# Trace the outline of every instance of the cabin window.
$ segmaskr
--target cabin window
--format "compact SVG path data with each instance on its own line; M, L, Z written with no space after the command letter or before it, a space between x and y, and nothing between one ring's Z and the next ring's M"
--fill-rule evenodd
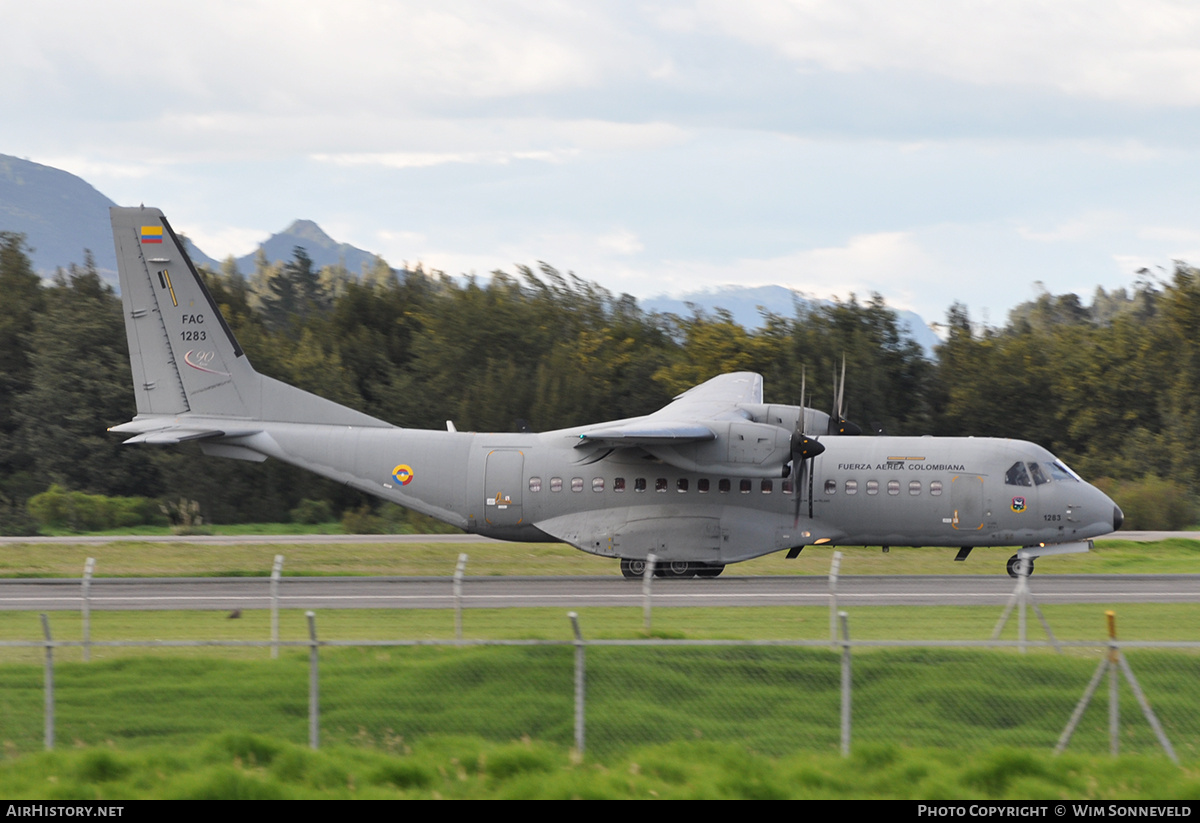
M1017 486L1031 486L1032 483L1026 470L1025 465L1021 462L1015 462L1007 471L1005 477L1005 484Z
M731 491L731 481L726 478L719 481L719 491L722 493L727 493Z
M858 489L858 481L853 479L845 481L844 488L846 495L853 495L857 493Z
M741 479L739 485L739 489L740 493L745 494L749 494L752 490L752 481L749 479Z
M551 492L561 492L563 488L563 479L560 477L552 477L550 480L550 488Z
M635 478L635 492L645 492L647 489L647 480L644 478Z
M592 488L593 492L603 492L605 487L605 482L604 478L598 477L592 479Z
M571 479L571 488L572 492L583 492L584 483L583 478L576 477Z
M829 479L824 482L824 495L834 495L837 490L837 480Z
M942 481L935 481L930 481L930 487L929 492L931 496L940 496L943 492L943 485Z
M699 493L708 493L710 490L710 480L707 478L698 479L697 485L697 489Z
M789 478L782 480L781 487L781 492L786 495L790 495L794 493L794 486L793 481Z
M686 493L689 487L689 483L688 479L684 478L678 479L676 484L677 492L682 493Z
M913 496L920 496L922 489L921 482L916 480L909 482L909 494Z
M867 480L865 490L868 495L877 495L879 491L879 482L876 480Z
M666 478L656 478L656 492L663 493L667 492L668 486L668 482Z
M768 479L763 479L760 484L760 492L763 494L771 494L773 491L773 481Z
M900 494L900 482L897 480L889 480L887 486L887 490L888 494L894 496Z
M626 487L625 484L626 482L624 477L618 477L614 479L613 490L616 492L624 492Z
M529 480L529 492L540 492L542 487L542 480L540 477L532 476Z

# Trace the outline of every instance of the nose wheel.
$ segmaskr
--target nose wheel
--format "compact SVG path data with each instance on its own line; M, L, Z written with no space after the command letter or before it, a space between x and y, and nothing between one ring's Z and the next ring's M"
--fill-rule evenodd
M1015 579L1020 576L1020 568L1021 560L1018 555L1014 554L1007 562L1007 572L1010 577ZM1028 558L1028 574L1032 576L1034 569L1034 558Z

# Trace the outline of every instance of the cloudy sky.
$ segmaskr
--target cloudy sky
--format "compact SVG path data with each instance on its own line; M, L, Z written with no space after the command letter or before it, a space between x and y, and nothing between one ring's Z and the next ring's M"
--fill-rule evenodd
M75 172L119 203L157 205L212 257L245 253L296 218L314 219L335 238L381 253L395 265L418 262L456 274L545 262L642 298L724 284L782 284L820 297L881 292L890 303L936 322L955 299L996 325L1041 282L1054 293L1130 285L1137 269L1200 259L1200 4L1163 0L875 1L871 0L470 2L218 0L189 4L80 0L0 1L0 151Z

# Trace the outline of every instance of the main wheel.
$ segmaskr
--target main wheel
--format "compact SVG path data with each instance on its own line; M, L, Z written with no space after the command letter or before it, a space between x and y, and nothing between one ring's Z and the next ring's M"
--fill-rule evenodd
M684 561L672 561L656 567L656 574L666 578L674 578L678 579L689 578L695 575L697 570L697 564Z
M1010 577L1015 579L1019 577L1021 559L1015 553L1007 562L1007 572ZM1028 574L1032 575L1034 568L1034 558L1028 558Z
M631 579L636 579L644 577L647 564L645 560L633 559L620 559L620 568L624 577Z

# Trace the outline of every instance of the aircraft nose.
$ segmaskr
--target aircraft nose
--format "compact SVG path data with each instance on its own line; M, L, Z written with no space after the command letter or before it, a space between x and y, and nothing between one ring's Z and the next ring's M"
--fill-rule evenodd
M1116 531L1121 529L1124 521L1124 515L1120 507L1114 504L1113 511L1113 530Z

